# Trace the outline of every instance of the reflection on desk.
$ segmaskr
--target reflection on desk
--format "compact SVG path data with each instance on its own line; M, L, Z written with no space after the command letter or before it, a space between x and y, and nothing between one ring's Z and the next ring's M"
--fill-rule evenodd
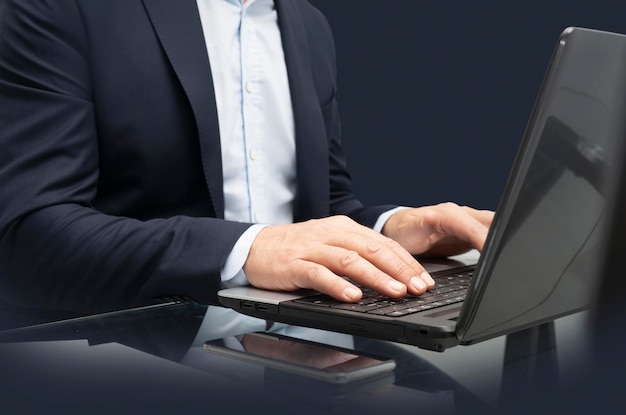
M537 414L543 408L553 409L558 400L538 402L536 397L559 396L559 388L565 386L562 377L583 376L587 368L574 363L584 361L585 317L583 313L561 319L552 327L518 333L517 337L499 338L472 346L454 348L440 354L393 343L298 327L277 324L271 330L292 336L394 358L397 364L393 383L374 382L353 388L315 390L306 382L280 383L262 367L212 356L202 351L202 344L206 341L265 329L265 323L218 307L205 307L189 303L176 303L71 320L0 332L1 373L2 408L19 408L26 413L44 409L75 413L147 412L170 413L185 408L209 410L213 413L323 413L347 412L378 413L383 412L418 413L482 414L512 412L522 401L525 410L532 407ZM539 378L543 392L531 387ZM512 390L520 392L515 397L507 393Z

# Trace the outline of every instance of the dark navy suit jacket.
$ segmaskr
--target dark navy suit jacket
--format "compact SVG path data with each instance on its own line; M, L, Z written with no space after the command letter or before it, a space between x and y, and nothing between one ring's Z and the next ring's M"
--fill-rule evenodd
M209 62L195 0L76 0L18 1L0 0L0 301L6 305L87 313L146 304L161 296L187 296L203 303L215 304L220 282L220 269L234 243L250 224L223 221L224 206L218 123ZM336 100L336 70L332 34L325 18L305 0L276 0L293 104L296 132L297 182L294 221L343 213L370 227L388 206L364 208L352 192L340 140L340 125Z

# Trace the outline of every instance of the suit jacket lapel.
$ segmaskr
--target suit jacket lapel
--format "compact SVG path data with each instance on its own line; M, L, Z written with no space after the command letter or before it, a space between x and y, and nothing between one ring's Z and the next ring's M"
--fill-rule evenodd
M159 39L189 99L196 120L205 177L216 215L219 219L224 217L224 204L221 153L219 138L219 129L213 83L203 32L195 0L144 0L144 4Z
M282 40L289 80L295 124L297 172L297 193L294 208L294 220L298 221L311 218L327 216L329 212L329 152L324 122L313 80L311 64L309 57L308 41L298 3L293 0L275 0L281 31Z

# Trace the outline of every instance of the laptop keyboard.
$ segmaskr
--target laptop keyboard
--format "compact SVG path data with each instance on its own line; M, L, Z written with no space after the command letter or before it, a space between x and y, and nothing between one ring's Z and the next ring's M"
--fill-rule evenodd
M346 303L338 301L326 294L322 294L296 299L295 302L323 307L328 307L332 308L393 317L398 317L464 301L472 276L473 270L466 270L461 272L433 277L436 283L435 288L419 296L409 295L402 298L392 298L379 293L369 288L360 286L363 292L362 299L356 303Z

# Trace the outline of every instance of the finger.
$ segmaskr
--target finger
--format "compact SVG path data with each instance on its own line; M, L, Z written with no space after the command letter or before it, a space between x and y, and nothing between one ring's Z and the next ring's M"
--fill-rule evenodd
M306 260L299 260L293 274L294 281L299 288L309 288L327 294L340 301L347 302L354 302L359 301L362 297L362 291L357 287L345 279L334 273L327 267L318 263Z
M493 220L495 212L488 210L477 210L472 208L466 207L469 214L477 220L484 225L489 227Z
M360 255L358 252L339 247L325 245L319 247L315 252L311 252L307 259L311 261L325 266L335 274L345 276L356 282L369 287L383 294L393 297L397 297L404 296L407 291L406 285L388 274ZM409 266L404 265L405 271L411 274L413 273ZM390 255L393 261L397 261L397 257ZM423 292L425 289L425 284L422 283L424 287Z
M488 232L488 227L477 218L470 214L454 214L437 215L438 226L440 226L444 234L452 235L461 240L469 242L472 246L481 252Z
M381 270L395 279L405 284L410 292L416 295L423 294L426 290L434 287L435 283L433 279L423 266L407 251L397 242L381 235L382 239L379 241L363 241L364 246L360 252L365 252L365 258Z
M336 234L333 239L329 242L335 246L342 247L354 251L390 276L406 285L412 294L421 294L427 289L434 287L435 283L431 276L419 262L404 248L394 240L368 228L355 223L356 226L351 226ZM363 283L379 291L381 285L373 286L366 281ZM392 295L384 291L380 291L389 295Z

